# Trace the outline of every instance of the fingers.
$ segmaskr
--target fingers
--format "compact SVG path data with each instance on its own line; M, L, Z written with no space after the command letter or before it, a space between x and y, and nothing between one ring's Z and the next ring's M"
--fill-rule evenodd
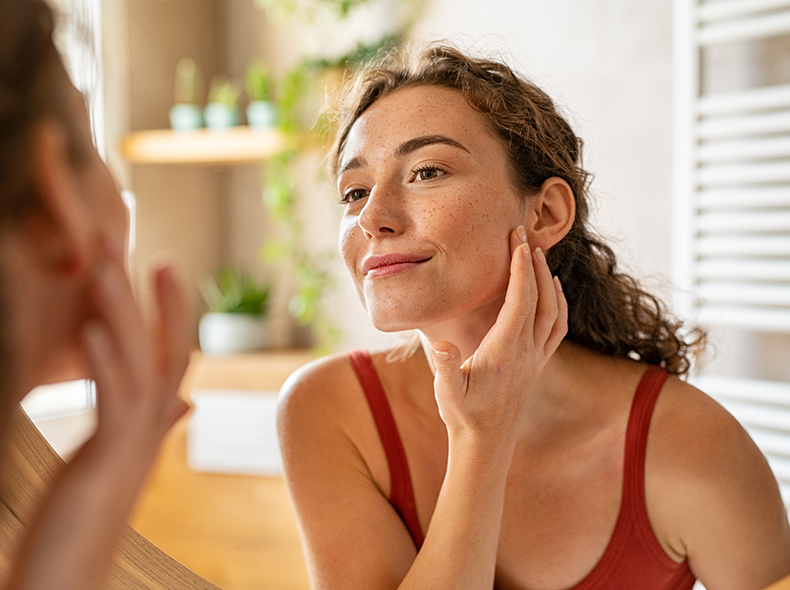
M527 238L526 231L523 225L510 232L509 240L510 238L510 247L511 259L517 247L527 242Z
M549 355L557 348L567 332L568 311L567 303L557 280L553 278L544 253L539 247L530 254L523 225L510 234L511 262L511 273L504 303L490 336L506 345L513 344L520 338L530 338L530 344Z
M188 361L188 352L190 343L186 299L183 287L176 275L175 269L170 265L166 265L154 272L154 280L159 319L157 332L160 352L159 367L171 387L177 387L180 381Z
M95 279L93 293L95 302L108 337L111 341L118 355L123 358L130 369L136 368L146 370L149 365L146 347L146 335L141 316L133 296L129 282L123 270L116 263L106 262L98 271Z
M553 278L542 249L538 247L534 251L532 259L538 295L537 297L533 336L536 345L540 346L548 341L559 315L559 307L558 296Z
M567 333L568 329L568 304L563 292L562 285L558 277L555 276L553 281L555 290L558 307L558 316L546 343L546 350L551 351L555 350L559 345Z
M118 356L107 331L99 322L91 321L84 326L82 333L83 343L90 370L98 391L118 391L128 386L128 380L124 377L125 371L122 363ZM98 400L100 413L104 408L101 395Z
M452 343L442 341L432 344L432 354L435 371L434 389L442 408L441 400L446 397L454 397L464 392L466 379L462 366L462 356L460 350Z
M511 245L515 236L519 243L513 250L510 269L510 276L504 302L496 321L490 333L492 337L499 339L506 343L512 343L520 337L526 325L531 325L535 310L538 292L530 254L523 225L511 233Z

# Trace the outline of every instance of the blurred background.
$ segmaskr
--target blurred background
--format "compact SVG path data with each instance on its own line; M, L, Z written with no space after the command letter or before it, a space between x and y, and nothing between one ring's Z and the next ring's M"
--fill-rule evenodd
M335 250L341 208L323 169L329 122L321 113L348 71L382 47L443 38L473 52L498 55L553 96L585 143L584 163L593 174L594 224L618 254L621 264L686 320L709 328L711 344L693 379L735 413L764 450L790 503L790 140L790 1L782 0L395 0L56 0L63 14L61 44L78 87L88 96L96 139L133 213L131 270L141 301L148 302L147 272L160 251L180 261L191 289L196 352L184 387L186 395L230 406L211 410L226 426L200 422L197 401L189 451L184 427L168 443L134 525L186 564L226 588L306 588L295 528L276 467L260 467L253 456L262 443L254 424L247 439L233 417L270 398L290 371L319 354L392 344L404 335L381 334L371 327ZM67 389L34 392L25 405L66 457L90 432L93 397L89 384L70 384ZM263 336L209 325L207 315L239 316L241 311L258 318ZM193 454L226 444L227 454L211 458ZM271 407L255 406L267 428L273 429ZM250 102L270 104L251 113ZM248 452L251 463L232 462Z

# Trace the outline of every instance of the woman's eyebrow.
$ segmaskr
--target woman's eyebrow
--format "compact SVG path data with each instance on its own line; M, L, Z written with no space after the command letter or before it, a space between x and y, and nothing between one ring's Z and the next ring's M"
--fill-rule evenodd
M338 177L342 175L345 171L357 168L364 166L366 162L363 157L356 156L343 165L338 173Z
M399 145L395 152L395 157L401 157L409 154L425 146L436 144L446 144L470 153L466 147L457 141L444 135L434 134L413 138ZM338 177L346 171L364 166L366 162L364 158L356 156L343 165L338 173Z
M449 137L442 135L427 135L411 139L401 144L394 153L398 157L405 156L423 147L430 145L439 143L449 145L465 151L469 154L469 150L459 142Z

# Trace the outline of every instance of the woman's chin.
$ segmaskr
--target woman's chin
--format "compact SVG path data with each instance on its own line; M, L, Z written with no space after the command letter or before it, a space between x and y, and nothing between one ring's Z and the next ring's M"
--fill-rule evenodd
M371 316L370 318L373 325L378 331L389 333L393 333L413 330L418 328L413 321L407 322L401 318L397 319L391 318L380 318Z
M445 314L437 313L429 313L428 310L396 310L392 308L376 309L378 308L368 308L368 315L374 327L381 332L390 333L418 330L430 326L448 319Z

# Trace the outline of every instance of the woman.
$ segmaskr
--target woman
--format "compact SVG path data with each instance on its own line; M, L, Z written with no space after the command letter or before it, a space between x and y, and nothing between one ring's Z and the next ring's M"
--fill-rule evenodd
M300 525L314 588L372 589L411 588L689 589L698 577L709 590L760 589L790 572L790 532L775 480L761 454L736 421L707 396L678 378L686 373L701 334L686 336L658 302L615 268L614 254L588 230L587 176L580 166L580 142L543 92L498 62L469 58L451 47L433 46L403 62L392 56L359 72L346 97L331 161L344 211L339 250L372 321L380 331L419 329L423 348L412 354L356 352L322 359L296 374L285 386L279 422L286 476Z
M158 320L154 329L146 330L123 268L127 213L111 176L93 146L83 97L71 84L52 41L53 15L42 0L0 0L0 303L0 446L6 451L0 469L7 486L2 489L2 562L4 576L0 586L10 589L92 589L106 586L114 555L126 529L125 520L165 433L187 408L176 392L187 361L189 341L183 291L169 265L158 269L153 280ZM39 474L13 473L20 459L9 451L19 430L15 415L20 399L35 386L56 381L92 377L97 384L98 426L96 433L58 475L31 519L10 502L20 494L11 487ZM17 547L11 547L8 538L17 535L16 518L27 526ZM130 570L145 568L157 551L149 549ZM37 462L52 463L46 455L50 449L41 450ZM144 582L145 576L136 578L135 587Z

